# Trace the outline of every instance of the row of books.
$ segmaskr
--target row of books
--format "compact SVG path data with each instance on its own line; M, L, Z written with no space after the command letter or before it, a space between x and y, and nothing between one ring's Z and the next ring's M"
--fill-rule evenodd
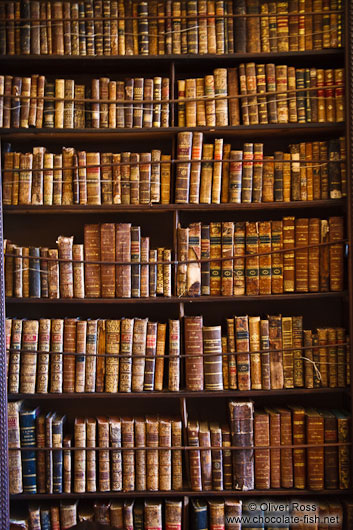
M224 54L238 52L280 52L343 47L343 22L342 1L320 1L304 7L310 12L305 12L297 0L281 2L261 2L257 0L252 2L227 0L203 0L188 2L173 1L158 2L154 0L148 2L139 0L67 2L46 2L20 0L4 2L0 10L1 29L0 34L0 54L67 55L80 56L127 55L204 54ZM245 14L260 15L246 18Z
M150 321L146 318L124 318L120 320L81 320L76 318L28 320L6 318L6 329L8 390L11 394L103 392L181 391L184 387L187 391L254 390L266 390L288 388L343 388L350 383L349 339L344 328L322 327L315 330L303 329L303 316L268 315L264 318L246 315L227 319L223 335L221 326L203 326L203 316L184 316L184 322L170 319L168 324Z
M73 430L73 434L64 433L65 416L54 412L42 413L37 409L26 409L21 401L8 403L9 421L9 449L10 493L67 493L123 491L161 491L182 490L183 484L182 455L182 422L177 419L152 417L140 418L101 417L95 418L75 418ZM32 448L52 448L52 451L36 451ZM132 450L112 450L110 448L127 448ZM83 449L71 451L70 447Z
M343 247L344 228L342 217L330 217L329 219L285 217L281 220L236 222L212 222L208 224L197 222L191 224L186 228L178 227L177 232L178 253L177 280L177 296L222 295L226 296L272 294L279 294L291 292L319 292L343 290L344 267ZM319 246L323 243L334 243L338 244Z
M155 203L169 204L171 200L171 156L163 154L158 148L149 152L139 153L124 152L120 153L109 153L89 152L63 147L60 154L47 152L46 147L33 147L33 153L5 152L3 158L4 162L3 181L3 204L69 205L74 204L86 205L115 204L142 204L149 205Z
M58 236L56 249L49 249L45 247L23 247L14 245L7 241L5 252L10 255L5 258L6 296L41 298L79 298L150 297L158 295L170 297L172 293L171 268L171 250L163 247L150 250L150 238L141 236L141 227L133 226L129 223L107 223L102 225L96 224L84 225L84 244L74 244L74 237ZM122 265L136 261L137 265ZM95 264L101 260L108 265ZM121 265L113 264L117 260Z
M272 409L254 410L253 402L229 402L230 429L211 422L189 420L187 429L189 446L203 449L193 449L189 451L190 484L192 491L219 491L232 489L246 491L256 489L291 488L315 490L332 489L345 489L350 487L350 449L346 443L350 441L348 413L339 410L331 411L308 409L296 405ZM309 445L295 450L291 445ZM322 446L332 442L340 445ZM225 451L225 447L237 447Z
M326 489L348 489L350 485L350 452L349 415L346 411L306 409L299 405L254 410L252 401L229 402L230 425L189 419L187 426L187 447L183 446L182 422L176 419L152 417L140 418L103 417L93 418L75 418L73 429L64 429L65 416L54 412L40 413L39 409L26 409L19 400L8 404L9 424L9 472L11 493L70 493L122 491L183 491L183 452L189 455L185 463L189 470L191 491L210 491L291 488L319 491Z
M178 119L177 123L179 127L245 125L324 122L341 122L345 121L344 98L344 68L333 69L299 68L285 65L265 64L257 64L251 62L232 68L216 68L213 74L198 78L178 79Z
M257 222L211 222L208 226L199 222L193 223L187 228L177 227L177 262L172 262L172 250L162 247L149 251L149 237L141 237L141 227L134 227L129 223L84 224L84 244L74 244L74 237L58 236L58 248L16 246L10 241L5 241L5 293L7 297L58 298L120 298L166 296L172 296L172 264L176 266L176 293L178 297L203 295L220 296L274 294L293 292L313 292L342 291L344 287L344 221L342 217L331 217L327 220L287 217L280 220Z
M169 325L140 318L124 318L120 320L79 320L75 318L53 319L44 318L37 320L6 319L6 335L9 351L8 389L10 393L20 393L102 392L121 392L162 391L164 387L164 373L166 380L166 389L177 392L180 388L180 350L181 344L179 320L169 320ZM165 339L168 327L168 340Z
M71 79L55 79L51 82L41 75L33 75L29 77L6 76L0 76L0 127L26 128L30 127L69 128L137 128L166 127L170 126L169 115L169 96L170 82L169 78L156 77L152 78L130 78L123 81L112 81L108 77L93 79L85 84L79 83ZM152 103L152 101L161 101L161 103ZM89 99L88 103L85 98Z
M311 522L300 524L300 530L326 530L331 527L335 530L349 529L353 519L353 504L351 500L332 497L321 499L309 498L300 502L291 498L267 500L255 498L241 500L236 498L212 498L206 499L190 498L190 530L201 530L207 528L223 530L241 530L249 527L249 523L254 522L260 530L272 530L274 526L269 526L271 517L278 517L278 521L283 520L282 530L299 530L299 525L289 518L306 516L308 522L317 518L315 528ZM187 527L182 512L184 504L182 500L167 499L163 501L150 499L128 499L124 501L115 500L93 501L89 503L74 501L28 506L28 514L11 517L9 530L28 530L28 523L37 530L65 530L80 522L92 521L121 530L139 529L152 530L156 528L163 530L183 529ZM334 522L334 526L327 526L327 522ZM258 521L259 516L263 521Z
M171 162L171 155L162 154L161 150L155 149L147 153L109 153L89 152L63 147L60 154L47 152L46 147L34 147L32 153L6 151L3 155L3 205L56 205L155 204L170 204L172 188L175 181L174 199L176 203L205 204L265 202L286 202L304 200L339 199L347 195L345 137L325 141L305 142L289 145L289 152L276 151L271 155L264 155L264 143L245 143L242 149L236 150L222 138L215 139L213 144L204 142L202 132L183 132L178 134L177 160ZM171 171L172 164L176 167L175 172Z
M156 528L170 530L177 528L182 530L183 516L183 500L165 499L164 501L149 499L126 499L125 501L113 500L95 501L87 503L76 501L62 501L58 504L50 503L50 505L38 505L30 504L24 515L20 514L11 517L10 524L10 530L68 530L78 523L93 522L112 528L123 530L139 529L152 530Z
M347 194L345 156L345 137L325 141L305 142L289 145L289 153L278 150L270 155L264 155L264 143L245 143L242 149L233 150L231 144L224 142L223 138L214 139L214 143L204 142L202 132L180 132L178 136L178 163L175 172L175 203L205 204L267 202L286 202L304 200L313 200L341 198ZM201 158L202 162L190 162Z

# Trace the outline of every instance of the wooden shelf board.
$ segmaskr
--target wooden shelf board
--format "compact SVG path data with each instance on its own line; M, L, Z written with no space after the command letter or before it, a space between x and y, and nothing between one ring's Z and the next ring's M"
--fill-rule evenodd
M346 205L346 198L342 199L321 200L305 201L280 202L258 203L248 203L236 204L232 203L216 204L173 204L133 205L99 205L95 206L89 205L55 206L29 205L13 206L8 205L4 206L3 211L4 215L35 214L75 214L137 212L147 213L156 212L179 211L186 211L190 212L197 211L212 211L216 212L227 211L246 211L261 210L288 209L341 208Z

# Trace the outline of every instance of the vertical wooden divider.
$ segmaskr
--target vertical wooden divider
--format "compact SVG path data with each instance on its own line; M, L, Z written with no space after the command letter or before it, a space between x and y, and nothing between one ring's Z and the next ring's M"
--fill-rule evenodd
M175 98L175 63L173 60L170 65L170 99L173 101ZM170 104L170 121L171 127L175 127L175 103L173 102L171 103Z

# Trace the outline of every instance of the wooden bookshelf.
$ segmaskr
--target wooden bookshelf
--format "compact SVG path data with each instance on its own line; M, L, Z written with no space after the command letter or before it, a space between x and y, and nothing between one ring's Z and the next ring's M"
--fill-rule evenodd
M74 75L78 78L117 72L134 75L140 72L162 72L170 77L174 95L177 78L219 67L226 67L249 61L306 66L331 67L336 64L346 68L346 123L277 124L228 127L177 127L174 109L171 103L171 127L156 129L53 129L49 128L35 129L16 128L0 129L0 144L10 142L21 148L36 145L60 146L64 145L98 146L97 150L106 145L158 145L159 141L170 142L172 158L176 158L176 135L182 131L202 132L210 138L222 137L239 141L264 141L273 146L280 141L335 138L341 135L346 135L348 197L337 200L324 200L238 204L174 204L90 206L3 206L0 200L0 251L3 251L3 237L22 237L35 227L38 240L46 233L55 238L61 230L60 223L66 228L71 223L75 232L89 219L98 222L115 219L144 219L157 230L166 217L173 228L169 235L170 247L175 254L177 246L176 232L178 221L185 224L190 220L222 220L239 216L243 219L265 219L280 218L286 214L327 216L338 214L345 216L349 251L346 268L345 290L340 292L290 293L276 295L176 297L174 290L172 297L65 299L4 298L4 269L0 267L0 349L5 352L5 315L37 318L44 313L47 318L62 316L71 312L85 318L103 311L106 317L125 310L132 314L165 318L181 318L186 314L207 313L207 318L215 323L220 321L219 315L255 311L275 307L290 312L292 306L316 325L322 316L326 322L330 313L353 335L353 193L351 168L353 157L353 4L346 0L346 48L295 52L186 55L84 57L23 55L0 56L2 73L25 76L35 72L51 75ZM210 419L216 418L220 405L225 408L228 399L260 398L273 405L286 399L306 405L325 403L353 410L353 391L348 388L294 388L279 390L192 392L183 389L179 392L84 393L6 394L6 358L2 354L0 363L0 529L9 529L9 506L24 502L79 499L152 498L234 497L309 497L348 496L353 494L353 489L327 489L316 491L305 489L277 489L242 491L191 491L187 485L182 491L147 491L9 495L7 471L8 463L7 438L7 401L23 400L53 409L58 406L70 408L70 415L85 414L92 403L104 412L105 406L114 407L121 399L128 412L134 403L162 407L163 412L172 406L180 411L185 436L188 404L209 408ZM351 476L353 480L353 450L350 446ZM188 519L188 507L184 506L184 520ZM353 421L350 435L353 442ZM350 369L353 374L353 356ZM187 483L188 473L183 471Z

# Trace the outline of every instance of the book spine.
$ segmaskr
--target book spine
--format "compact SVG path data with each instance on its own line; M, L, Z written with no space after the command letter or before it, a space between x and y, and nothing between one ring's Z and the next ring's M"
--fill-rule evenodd
M259 292L259 256L255 255L254 257L250 257L246 259L246 282L245 280L246 288L246 295L257 295ZM258 228L258 222L246 222L246 234L245 238L246 248L246 254L258 254L258 245L259 241Z
M271 222L267 221L259 222L259 254L260 252L259 261L259 290L260 294L271 294L271 271L272 257L270 253L272 248L271 243ZM264 255L260 256L263 251Z
M293 454L292 449L281 449L280 453L281 477L281 487L288 488L293 488ZM289 410L283 409L279 409L280 415L280 437L281 445L290 445L292 442L292 423L291 414Z
M97 488L96 481L96 451L93 449L88 449L96 447L96 419L92 418L88 418L86 421L86 445L87 449L86 454L86 492L95 492Z
M198 391L202 391L204 387L203 380L204 382L203 371L203 361L202 357L203 353L203 345L202 330L203 320L201 316L196 316L194 317L185 317L184 321L185 341L185 355L187 355L185 362L186 382L186 386L187 390Z
M270 351L271 349L270 355L271 386L272 389L280 389L284 387L283 365L282 342L282 332L281 315L277 316L268 316L269 324L269 337Z
M214 296L221 294L221 262L215 260L221 257L222 252L221 241L221 222L210 222L210 259L212 260L210 263L210 294Z
M253 446L253 404L250 402L229 402L230 416L230 423L233 446L245 447ZM239 490L246 491L254 489L254 472L253 449L241 449L233 452L233 485L234 489Z
M76 349L76 328L77 320L73 318L67 318L64 322L64 327L63 350L65 353L69 353L73 355L64 355L63 366L63 392L71 393L75 391L75 355Z
M67 260L67 262L60 262L60 274L59 278L60 288L60 298L73 298L74 294L73 275L73 266L72 261L73 257L72 253L73 243L73 237L69 237L59 236L57 243L58 245L58 253L59 259Z
M132 355L133 335L134 319L123 318L121 321L121 327L120 352L123 356L120 361L119 386L119 390L122 392L131 392L132 376Z
M223 390L222 363L221 330L220 326L207 327L203 326L203 337L204 361L204 380L205 390L211 390L215 391L219 390Z
M111 454L111 487L112 491L122 491L122 451L118 449L114 449ZM117 448L121 448L122 439L121 420L116 418L109 418L110 426L110 439L111 447ZM113 525L113 515L112 504L111 506L111 521Z
M22 470L23 492L33 494L37 493L36 470L36 453L32 450L28 449L22 452ZM38 409L33 409L35 410L20 411L20 430L21 448L28 448L35 447L36 443L35 436L35 425Z
M255 489L270 489L270 449L255 449L255 460L254 464L255 470ZM269 415L264 412L255 412L254 417L254 440L255 446L266 446L270 445L270 438Z
M97 354L97 348L98 320L89 320L87 323L86 351L85 379L85 392L95 392L96 388L97 360L96 356Z
M121 223L116 225L116 258L118 262L129 263L131 260L131 223ZM117 297L127 298L131 298L131 265L116 265L116 293Z

